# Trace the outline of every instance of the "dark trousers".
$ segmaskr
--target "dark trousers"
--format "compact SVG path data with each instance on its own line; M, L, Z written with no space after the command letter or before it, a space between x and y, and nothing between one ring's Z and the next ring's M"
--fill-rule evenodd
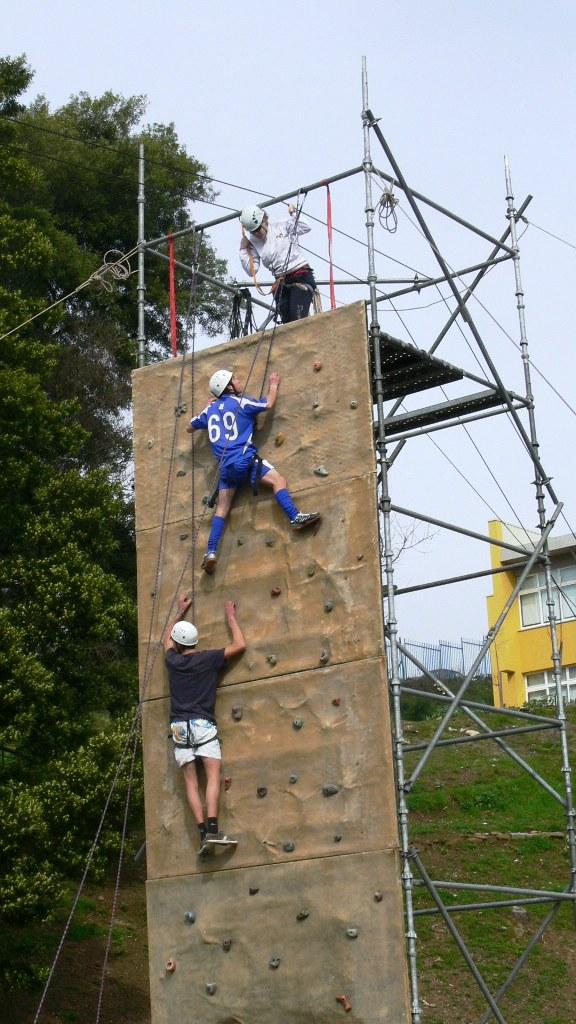
M287 274L276 290L275 299L278 312L283 323L291 322L308 316L315 288L314 274L310 268L303 273L295 275Z

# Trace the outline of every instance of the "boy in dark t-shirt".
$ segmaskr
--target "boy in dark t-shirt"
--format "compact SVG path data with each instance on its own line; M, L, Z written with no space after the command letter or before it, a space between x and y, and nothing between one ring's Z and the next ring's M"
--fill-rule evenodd
M215 714L216 691L219 680L219 672L229 659L244 652L246 644L242 631L237 622L235 602L225 602L225 613L233 640L223 649L196 651L199 635L195 625L183 620L192 600L185 595L178 600L178 617L164 638L165 657L170 683L170 721L176 762L182 768L186 789L187 800L199 829L202 851L211 843L225 844L230 842L229 837L218 829L218 806L220 790L221 751L217 733ZM206 815L199 791L195 762L198 757L202 759L206 777Z

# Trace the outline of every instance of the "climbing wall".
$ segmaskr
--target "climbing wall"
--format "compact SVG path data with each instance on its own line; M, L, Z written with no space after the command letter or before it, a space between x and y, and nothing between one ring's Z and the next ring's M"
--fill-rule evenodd
M339 1019L367 1024L406 1024L410 1021L388 703L384 665L372 412L364 305L360 303L277 329L270 350L270 334L221 345L190 358L170 360L134 372L134 415L141 683L143 716L152 1024L332 1024ZM221 647L228 641L223 602L234 598L249 650L225 671L216 705L223 748L222 827L239 838L238 848L197 858L198 839L169 737L169 700L160 639L165 623L175 618L175 598L193 585L193 614L204 648ZM208 402L207 381L219 366L248 379L247 394L266 392L265 373L274 368L282 378L275 412L262 417L256 440L262 454L284 475L300 509L323 513L320 527L295 534L264 487L255 498L247 487L236 496L214 578L199 571L212 516L204 503L214 484L214 463L205 434L187 435L185 425Z

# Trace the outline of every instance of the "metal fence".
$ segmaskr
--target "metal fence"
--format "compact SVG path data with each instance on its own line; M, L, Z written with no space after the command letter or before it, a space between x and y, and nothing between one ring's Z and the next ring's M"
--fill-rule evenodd
M475 641L462 639L458 642L438 641L438 644L416 642L404 639L399 641L403 647L412 654L432 673L456 676L463 676L467 674L476 658L482 645L482 641ZM399 653L399 672L401 680L418 677L422 674L405 653ZM477 668L473 678L487 677L491 675L490 657L488 652Z

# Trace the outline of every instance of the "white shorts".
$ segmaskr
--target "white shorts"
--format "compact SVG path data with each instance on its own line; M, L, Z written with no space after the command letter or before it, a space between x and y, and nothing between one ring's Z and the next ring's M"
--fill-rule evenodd
M174 751L176 762L180 767L195 761L197 757L206 757L221 760L221 750L219 741L217 737L217 728L215 724L207 720L201 719L191 719L171 723L171 730L174 743Z

